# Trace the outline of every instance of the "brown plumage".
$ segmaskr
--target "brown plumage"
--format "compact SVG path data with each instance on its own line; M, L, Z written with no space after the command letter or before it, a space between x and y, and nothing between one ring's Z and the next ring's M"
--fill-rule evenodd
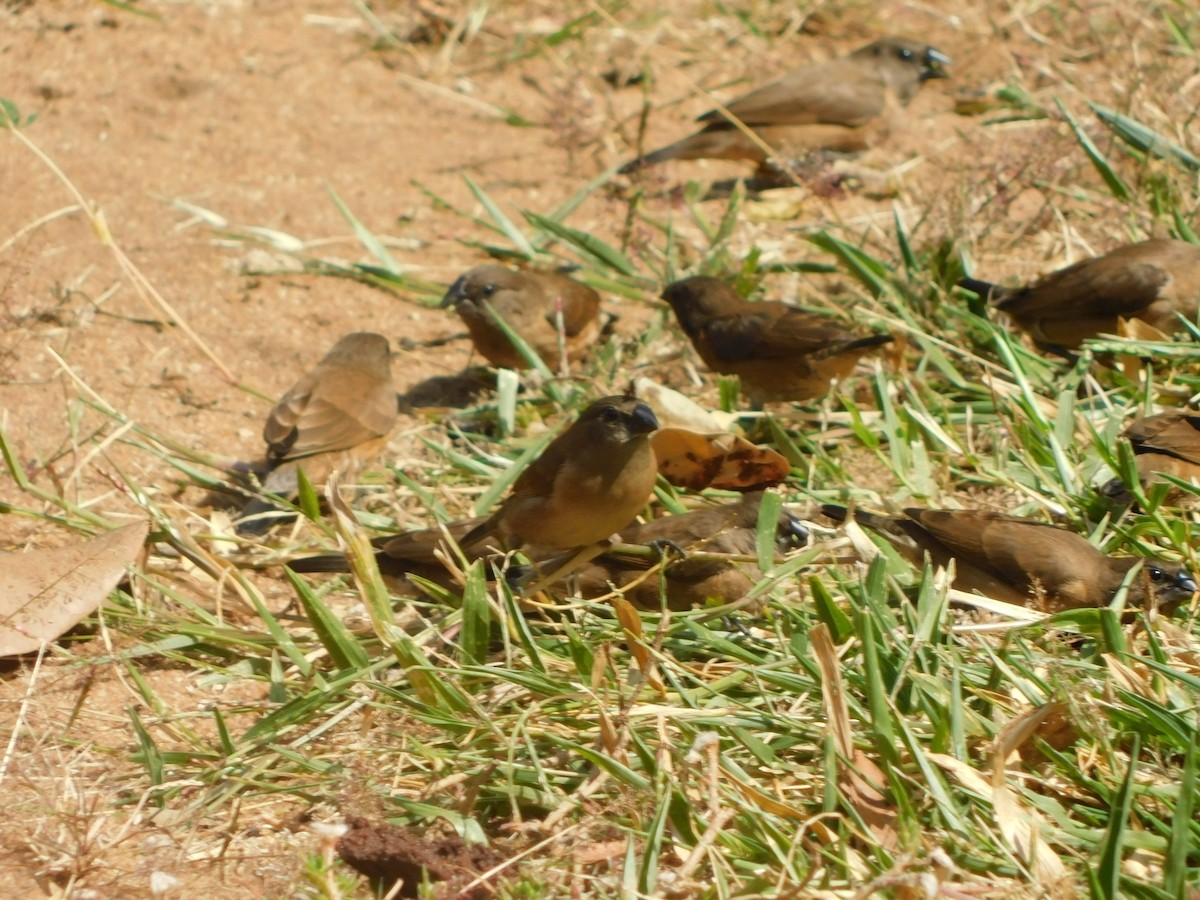
M484 516L449 523L442 528L422 529L391 536L384 536L371 541L377 548L376 561L381 573L385 578L401 582L410 574L449 588L454 584L448 571L438 554L450 554L448 558L454 558L446 544L446 533L458 544L469 562L486 557L489 553L485 539L464 547L462 540L470 531L484 521ZM294 571L308 573L349 572L351 567L345 556L340 554L306 557L293 560L286 564Z
M1200 247L1175 240L1152 240L1123 246L1101 256L1084 260L1049 274L1027 286L1007 288L971 278L960 280L960 285L984 298L1028 333L1041 350L1060 351L1077 349L1082 341L1102 333L1117 334L1119 318L1138 319L1169 335L1185 330L1176 313L1195 323L1200 302Z
M464 536L466 546L490 536L509 549L525 547L540 551L580 547L604 540L630 523L647 504L657 476L657 462L649 438L659 424L650 406L628 396L611 396L593 402L568 429L552 441L515 481L511 490L494 513Z
M707 366L716 372L739 375L743 390L757 406L766 401L803 401L825 394L832 379L849 375L865 352L893 340L889 335L856 336L829 319L774 301L749 302L741 297L725 282L706 276L695 276L667 285L662 296L671 306L681 326Z
M500 316L552 370L557 370L565 352L569 356L579 354L599 337L602 329L599 295L592 289L560 273L511 270L501 265L489 264L475 267L463 274L451 285L441 303L442 307L453 306L467 328L477 351L495 366L523 370L530 365L495 322L492 311ZM561 332L558 322L561 313Z
M619 534L622 543L658 545L691 553L755 556L756 534L762 491L747 493L737 501L629 526ZM665 595L668 608L681 611L711 601L730 603L744 596L763 574L753 562L685 557L665 563ZM631 602L646 609L661 607L659 573L645 574L658 560L641 556L624 555L614 551L601 555L575 573L577 594L588 599L604 596L616 588ZM804 544L809 533L794 516L781 511L776 527L776 548L781 554Z
M391 376L388 339L375 333L354 333L341 338L312 371L308 372L287 391L268 415L262 436L267 445L263 491L278 496L294 496L297 484L296 468L302 468L311 483L322 484L335 469L347 469L379 453L398 419L398 403ZM239 514L238 531L257 534L266 530L277 517L262 515L276 508L264 500L254 500Z
M734 502L628 526L619 533L620 543L656 545L686 553L721 554L753 557L756 552L756 531L762 492L751 492ZM743 597L762 575L754 562L683 557L666 562L665 577L667 606L678 611L714 600L725 604ZM660 607L658 573L647 574L658 558L623 554L614 550L602 554L574 572L576 593L585 599L595 599L611 593L614 587L622 591L630 601L647 609ZM448 571L434 553L440 548L447 553L442 529L425 529L378 541L377 563L384 576L398 580L410 574L449 588L454 586ZM808 534L802 523L784 511L777 522L777 550L782 553L803 544ZM315 556L288 563L295 572L349 572L345 556ZM474 519L446 526L469 561L486 556L486 540L464 545L463 538L483 520ZM546 570L554 570L562 560L540 560Z
M947 77L948 57L929 45L896 37L885 37L840 58L805 66L724 105L729 114L750 129L773 151L769 154L734 124L723 110L711 110L697 119L706 125L697 133L623 165L622 173L673 159L715 158L752 161L762 168L770 156L786 161L800 159L816 151L858 152L873 145L892 129L894 116L913 98L925 80Z
M1127 602L1133 606L1146 606L1152 595L1166 609L1188 601L1197 589L1193 576L1179 565L1152 558L1107 556L1078 534L1053 525L992 512L909 508L900 516L886 516L855 510L855 522L884 536L914 564L921 565L926 554L936 566L946 566L951 558L955 560L955 587L964 591L976 591L1001 601L1028 606L1037 605L1051 611L1108 605L1131 568L1140 562L1143 568L1128 587ZM842 506L824 505L823 513L838 522L845 521L849 510Z
M1200 417L1183 413L1165 413L1135 419L1126 428L1125 435L1133 449L1140 483L1145 491L1153 484L1165 481L1163 474L1200 486ZM1102 491L1117 503L1130 504L1134 500L1120 479L1114 479ZM1193 505L1197 499L1196 495L1172 485L1165 495L1164 502L1170 505Z
M454 523L446 526L469 559L482 558L497 550L522 548L535 558L600 542L630 524L650 500L657 474L657 462L648 437L659 426L651 408L633 398L615 395L595 401L518 476L509 494L491 515ZM417 566L440 566L433 552L444 542L441 529L428 529L379 540L378 562L384 574L397 575L412 571L434 579L436 574ZM315 557L288 563L296 571L345 571L339 557Z

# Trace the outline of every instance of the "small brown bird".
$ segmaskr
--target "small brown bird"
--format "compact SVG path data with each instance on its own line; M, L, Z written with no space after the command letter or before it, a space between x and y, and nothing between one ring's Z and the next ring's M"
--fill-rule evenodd
M855 510L855 522L882 535L915 565L922 565L926 553L937 567L955 559L955 587L964 591L976 591L1003 602L1028 606L1036 604L1050 611L1109 605L1130 569L1139 562L1144 567L1128 587L1127 600L1131 606L1145 606L1152 597L1164 608L1172 608L1188 601L1198 588L1192 574L1178 565L1153 558L1107 556L1078 534L1049 524L992 512L909 508L900 516L886 516ZM844 506L823 505L824 515L843 523L849 512Z
M686 553L723 554L754 557L756 550L756 534L762 491L747 493L735 502L656 519L646 523L631 525L620 533L621 543L663 546ZM745 596L762 574L755 563L685 556L664 565L666 606L673 610L685 610L712 600L727 604ZM577 592L582 598L599 598L618 588L633 604L650 609L660 608L660 580L657 574L642 577L658 560L611 551L598 557L575 573ZM776 549L783 554L807 542L808 530L791 514L781 511L776 528Z
M1144 491L1152 484L1167 481L1162 476L1169 476L1200 486L1200 417L1183 413L1165 413L1136 419L1127 426L1125 433L1133 448L1139 479ZM1116 502L1123 504L1131 503L1133 498L1118 477L1104 487L1103 493ZM1164 502L1171 505L1195 504L1197 496L1173 485L1165 495Z
M346 468L379 453L398 419L398 404L391 377L388 339L376 333L353 333L342 338L316 366L287 391L267 417L263 433L267 448L263 492L282 496L293 496L297 488L297 468L303 468L308 479L315 484L323 482L335 468ZM266 514L276 509L267 500L256 499L244 508L238 518L237 531L244 533L264 533L280 516Z
M744 494L738 501L631 525L619 532L620 543L661 546L681 552L754 556L756 552L756 531L762 491ZM667 606L673 610L687 609L714 599L726 604L744 596L761 575L755 563L707 558L685 557L667 563L665 573ZM658 560L613 551L602 554L573 573L579 597L594 599L621 588L630 601L645 608L659 608L659 578L653 573L634 585ZM433 551L445 544L441 529L426 529L382 540L376 558L382 574L396 580L410 574L446 587L453 587L449 573ZM807 529L793 516L783 511L778 519L776 547L782 553L801 545L808 539ZM349 572L346 558L340 555L302 558L288 564L295 572ZM461 539L482 520L475 519L446 526L469 561L485 556L485 541L465 546ZM516 580L533 571L531 566L508 573ZM540 560L542 567L553 572L561 560Z
M647 504L657 477L657 463L649 435L659 427L651 407L633 398L617 395L594 401L567 430L553 440L516 480L509 495L492 514L463 537L465 547L488 537L496 538L508 549L528 548L535 553L581 547L601 541L628 525Z
M963 278L958 284L978 295L1009 316L1031 336L1038 348L1055 353L1077 349L1083 340L1102 334L1118 334L1119 319L1138 319L1168 335L1186 330L1178 315L1195 323L1200 302L1200 247L1177 240L1152 240L1119 247L1104 255L1079 262L1049 274L1027 286L1008 288L971 278Z
M629 524L648 503L657 477L657 462L648 437L659 425L650 407L628 396L611 396L593 402L568 429L552 441L518 477L507 497L491 515L458 522L445 526L470 560L485 557L497 549L524 549L535 558L604 541ZM412 570L436 581L435 575L417 566L440 566L434 552L444 541L441 529L429 529L382 539L377 557L382 573L396 576ZM346 571L339 557L314 557L287 564L296 572Z
M707 124L697 133L623 165L621 173L673 159L685 160L706 158L750 160L764 170L770 156L786 161L801 159L815 151L858 152L875 144L891 130L894 117L916 94L922 83L930 79L947 77L948 57L931 46L897 37L885 37L840 58L805 66L726 104L724 110L711 110L697 119ZM771 150L770 154L731 122L730 115L752 130Z
M494 366L522 370L530 365L495 322L494 315L499 315L553 371L572 354L578 354L598 338L602 329L599 295L589 287L559 273L512 270L500 265L490 264L475 267L463 274L451 285L441 303L442 308L453 305L470 333L475 348Z
M766 401L803 401L825 394L832 379L848 376L866 351L894 340L888 335L855 336L830 320L775 301L750 302L742 298L725 281L705 276L695 276L667 285L661 297L670 304L682 328L707 366L717 372L740 376L742 388L756 406Z
M468 562L483 558L489 555L485 540L476 541L473 545L464 545L461 540L474 528L485 520L482 516L446 524L443 528L422 529L391 536L383 536L372 541L378 551L374 556L381 573L385 578L401 582L410 574L449 588L454 585L449 572L437 553L447 554L446 533L458 544ZM299 573L350 572L350 565L345 555L317 555L287 562L288 567Z

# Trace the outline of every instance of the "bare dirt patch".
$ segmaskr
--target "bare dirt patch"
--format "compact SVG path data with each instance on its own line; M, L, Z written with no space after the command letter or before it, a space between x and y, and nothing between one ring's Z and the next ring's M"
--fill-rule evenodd
M954 113L955 95L1017 85L1048 112L1054 94L1078 114L1088 99L1130 110L1169 134L1187 118L1196 82L1184 56L1152 53L1160 36L1131 6L1104 3L1026 17L985 3L821 3L810 17L775 4L674 4L669 14L641 1L620 12L622 29L590 4L377 4L373 12L400 40L378 34L353 5L332 0L146 3L147 17L94 1L32 2L0 8L0 83L4 96L36 119L24 132L104 216L117 244L177 312L178 320L140 295L49 166L7 134L0 134L0 423L33 483L120 523L143 514L127 485L141 484L181 529L203 533L212 525L197 490L159 456L126 441L136 427L219 462L262 455L261 426L268 406L344 333L374 329L401 346L395 368L401 394L461 372L473 358L455 317L431 307L432 291L392 292L308 271L248 234L255 227L297 237L308 256L373 263L330 195L386 242L407 277L440 286L485 257L471 242L504 245L504 238L470 220L487 216L462 177L467 174L519 222L519 210L547 212L638 150L641 107L652 101L644 147L680 136L711 103L695 86L730 95L803 61L829 57L887 31L922 35L955 58L954 82L923 92L892 142L847 166L838 190L790 189L750 200L726 251L736 260L757 247L765 263L823 260L805 237L825 226L892 258L896 215L923 249L951 239L974 254L979 270L1000 279L1025 277L1142 231L1162 230L1146 209L1118 210L1059 119L1016 116L1002 126ZM0 684L5 720L20 725L0 799L8 809L0 878L14 896L88 889L100 896L146 896L155 871L177 878L181 896L280 896L295 890L305 855L317 847L307 821L336 817L337 777L305 771L302 789L272 794L180 815L201 788L180 783L175 808L151 804L148 762L132 723L152 720L168 782L172 759L218 738L211 709L220 707L230 727L246 728L274 706L261 671L240 681L195 668L125 656L139 641L115 632L45 660L35 682L30 659L8 667ZM688 177L715 181L745 172L731 163L680 163L592 192L569 219L572 225L665 268L655 232L629 211L679 222L681 268L707 251L676 187ZM54 507L2 480L0 548L15 551L74 539L53 521ZM847 274L771 276L774 296L837 308L848 319L877 312L864 300L838 305L854 288ZM172 603L194 602L232 630L257 619L231 589L189 571ZM631 341L663 316L649 287L643 297L610 297L620 334ZM407 410L388 450L387 463L424 459L420 438L440 423ZM678 364L683 342L668 337L636 366L692 389ZM894 487L870 454L855 452L860 485L888 495ZM293 597L277 574L249 576L276 612ZM357 742L340 734L312 745L330 760ZM394 516L405 526L419 522L424 509L411 498ZM635 373L623 368L597 378L619 388ZM1149 161L1131 175L1152 180L1159 164ZM354 720L366 743L372 725Z

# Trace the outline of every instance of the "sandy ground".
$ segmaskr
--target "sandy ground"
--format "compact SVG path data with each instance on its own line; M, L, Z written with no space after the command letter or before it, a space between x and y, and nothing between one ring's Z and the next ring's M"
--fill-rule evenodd
M955 81L933 85L913 103L907 127L860 164L872 168L858 191L786 191L751 204L731 243L737 256L758 245L769 259L821 259L803 235L826 225L890 258L896 255L889 225L897 209L922 247L955 237L997 278L1027 275L1129 236L1060 121L1020 121L984 128L984 117L955 115L955 96L1017 83L1047 105L1052 94L1082 115L1084 95L1120 108L1136 105L1149 125L1168 128L1196 91L1185 60L1141 47L1146 26L1117 4L1091 4L1065 18L955 3L820 4L808 18L770 4L742 4L761 32L703 2L680 3L669 17L640 2L619 14L625 29L595 13L575 37L548 47L544 38L593 6L531 2L499 4L460 43L442 41L462 13L457 4L382 3L373 10L400 40L382 40L352 4L332 0L146 3L147 18L99 2L10 0L0 8L0 93L38 119L23 130L46 158L0 133L0 408L7 437L35 482L119 520L135 513L114 472L147 487L185 523L193 493L174 501L177 474L154 456L117 442L93 449L117 424L85 404L101 400L152 433L221 459L254 458L268 405L345 332L366 329L418 341L458 335L460 324L417 292L404 296L337 278L277 270L288 259L245 236L251 227L293 235L314 257L371 262L330 197L335 193L366 227L385 238L405 275L442 286L485 257L467 241L503 241L430 197L482 217L462 175L467 174L508 211L549 211L597 175L634 154L643 87L612 88L601 76L617 67L653 72L646 146L675 138L710 104L697 85L728 96L802 61L829 57L886 31L920 34L955 58ZM100 805L137 793L136 785L114 783L90 794L83 786L114 777L88 744L129 747L127 707L137 696L118 672L92 674L83 719L69 727L84 675L51 663L26 724L31 735L87 734L80 744L48 742L0 792L32 822L58 811L0 867L30 894L61 884L74 857L112 868L107 884L142 893L158 860L186 858L168 827L131 826L118 856L96 852L113 834L71 836L54 829L87 832L89 795ZM223 864L174 865L192 897L205 890L274 896L293 882L297 847L315 845L293 817L263 806L242 811L243 842ZM683 214L670 186L688 177L718 179L746 171L734 163L679 163L645 175L643 205L655 215ZM463 369L471 354L466 340L399 353L395 366L398 390ZM573 226L620 244L630 183L597 190L569 220ZM60 544L72 536L43 519L0 515L0 549L17 550ZM63 178L102 213L117 245L175 312L150 301L90 227ZM147 672L164 698L198 704L208 689L165 666ZM842 277L778 279L779 295L807 300L844 287ZM629 329L657 314L647 301L611 300ZM15 667L0 688L0 704L13 711L25 690L25 668ZM404 458L424 420L403 420L388 453ZM0 501L45 511L2 476ZM504 123L506 109L531 123L524 128ZM1120 70L1117 60L1141 59L1142 68Z

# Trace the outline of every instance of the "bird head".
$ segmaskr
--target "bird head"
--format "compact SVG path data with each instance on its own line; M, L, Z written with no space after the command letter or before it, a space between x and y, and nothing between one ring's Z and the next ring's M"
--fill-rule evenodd
M1171 609L1189 601L1198 589L1194 576L1185 568L1157 561L1147 561L1144 566L1144 575L1149 581L1158 603L1167 609Z
M784 552L791 549L795 549L806 545L810 537L810 533L806 526L796 517L785 511L781 513L777 527L776 538L777 547Z
M586 409L569 431L581 431L586 433L594 445L620 445L648 435L659 428L659 423L653 411L647 404L627 396L617 395L596 400Z
M851 56L872 59L885 81L905 99L910 98L920 84L929 79L949 78L947 67L952 62L947 55L932 46L898 37L886 37L856 51Z
M474 306L480 306L495 295L499 290L518 288L521 280L521 274L499 265L489 264L475 267L464 273L450 286L439 305L439 308L456 307L463 303L469 303Z
M728 308L732 299L734 307L744 301L729 285L719 279L707 276L694 276L671 283L665 287L661 297L671 306L680 325L689 337L694 337L701 331L705 322Z

